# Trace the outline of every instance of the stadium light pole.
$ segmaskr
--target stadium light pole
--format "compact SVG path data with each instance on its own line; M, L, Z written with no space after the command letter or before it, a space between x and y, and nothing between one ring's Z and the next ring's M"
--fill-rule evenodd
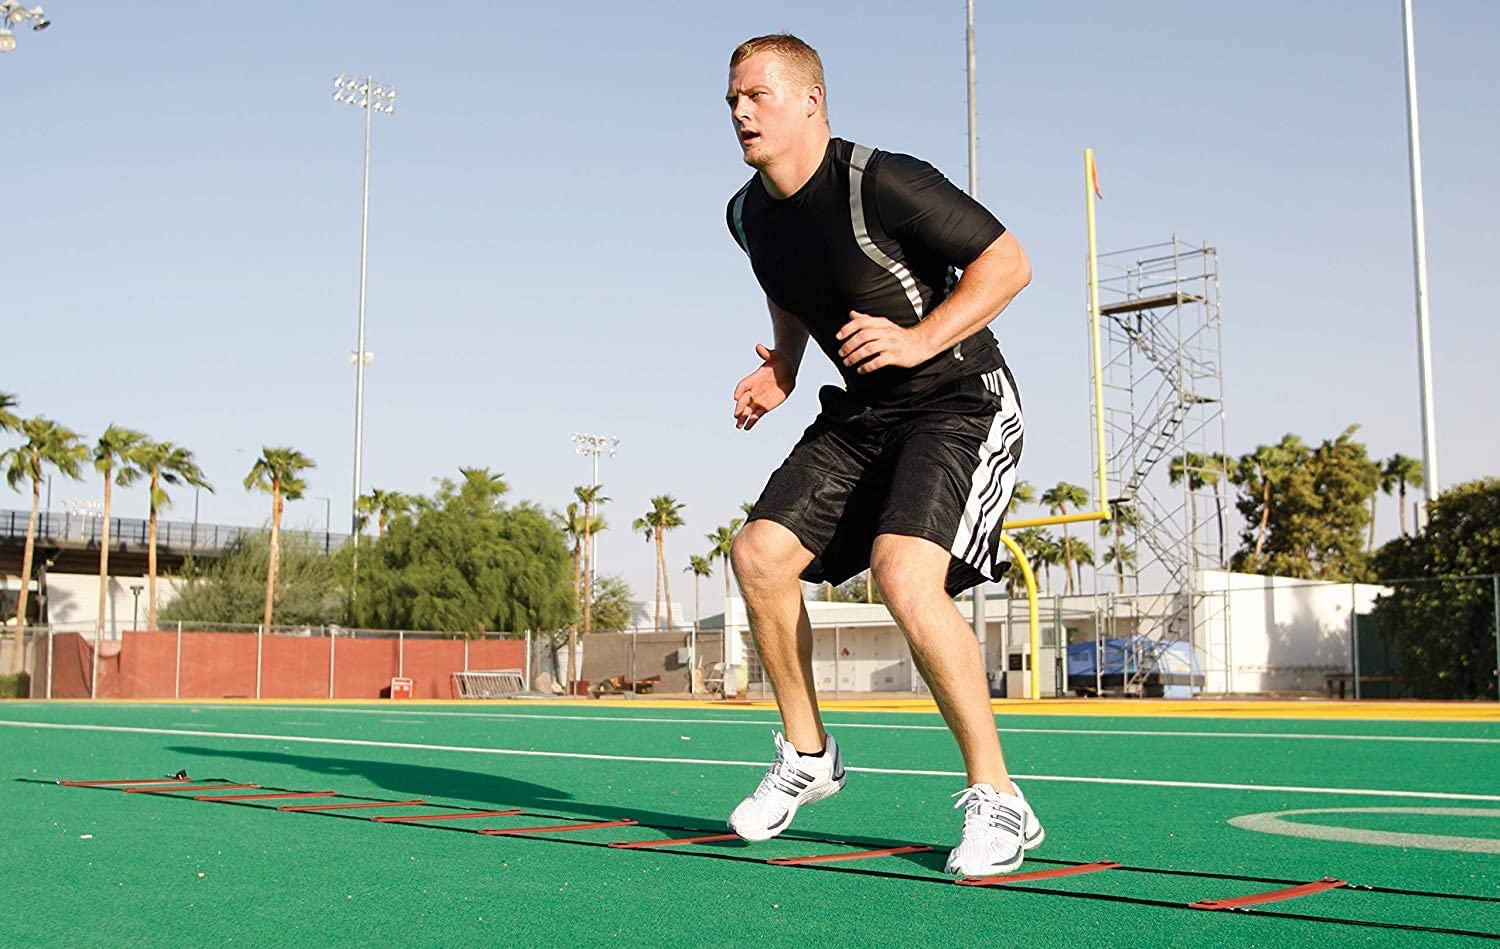
M978 168L976 82L976 39L974 21L974 0L967 0L966 11L966 67L967 83L968 191L971 198L978 200ZM981 649L981 662L985 667L986 682L988 686L987 649L987 616L985 584L982 580L971 589L972 627Z
M366 322L366 289L368 230L368 205L371 131L373 113L393 114L397 92L389 83L378 82L368 75L362 77L341 73L334 81L334 100L358 107L364 114L362 218L357 347L349 356L356 370L354 437L353 492L351 502L351 541L354 551L354 570L357 571L359 524L358 502L362 489L362 454L364 370L373 360L373 355L365 350Z
M1418 337L1419 379L1420 383L1424 494L1429 503L1438 497L1441 491L1436 443L1432 378L1421 160L1414 46L1412 0L1402 0L1405 76L1411 193L1415 289Z
M599 483L598 476L599 454L606 453L612 458L616 453L616 448L620 440L616 436L587 433L574 433L571 437L576 454L592 456L592 487L597 488ZM596 575L597 533L590 531L589 566L589 587L591 591Z
M32 29L35 33L50 27L50 22L46 17L41 6L28 8L19 3L4 0L0 5L0 52L11 52L18 46L12 28L28 20L32 20Z

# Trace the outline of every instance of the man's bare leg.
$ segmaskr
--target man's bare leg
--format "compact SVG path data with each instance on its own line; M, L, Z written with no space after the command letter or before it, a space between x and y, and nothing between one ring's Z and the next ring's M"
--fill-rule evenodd
M736 538L732 552L732 564L749 614L750 626L762 664L773 685L787 739L798 752L815 754L824 748L824 730L817 703L812 666L812 633L802 594L800 575L814 557L787 528L770 520L755 520L744 526Z
M971 628L963 620L944 588L951 553L927 539L884 533L876 538L871 558L875 581L891 612L909 642L914 659L962 753L970 785L986 783L1002 793L1011 794L1013 789L1002 755L980 650Z

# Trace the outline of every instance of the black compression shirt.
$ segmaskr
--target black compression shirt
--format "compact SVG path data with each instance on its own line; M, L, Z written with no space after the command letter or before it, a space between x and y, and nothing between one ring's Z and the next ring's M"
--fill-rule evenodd
M906 155L878 151L834 138L820 167L796 193L782 200L770 197L757 174L730 201L726 218L769 300L798 319L842 373L849 391L868 405L908 402L933 386L958 377L994 370L1003 363L994 335L986 328L914 368L888 367L863 375L841 364L835 335L853 310L889 319L903 326L915 325L947 298L961 271L1006 230L1000 222L927 163Z

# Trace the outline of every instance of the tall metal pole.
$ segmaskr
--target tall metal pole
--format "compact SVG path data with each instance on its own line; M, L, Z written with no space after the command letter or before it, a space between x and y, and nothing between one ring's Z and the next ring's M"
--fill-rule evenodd
M975 90L976 56L974 17L974 0L967 0L966 36L967 58L968 153L968 187L970 198L978 199L977 144L977 111Z
M1413 243L1417 319L1424 486L1424 495L1429 502L1438 497L1441 491L1436 444L1427 287L1427 277L1420 141L1417 99L1412 7L1411 0L1402 0L1403 13L1407 115L1412 209Z
M355 352L356 382L354 434L353 490L351 506L351 542L357 552L358 546L358 500L362 490L362 447L366 322L366 289L368 234L368 209L370 150L372 118L370 104L374 97L367 93L374 88L372 78L366 76L367 95L362 101L364 124L361 251L359 291L357 346Z
M366 315L368 236L368 216L372 113L393 114L396 91L390 84L378 82L370 75L352 78L347 74L341 74L334 82L334 100L357 106L364 114L361 250L359 292L357 345L351 359L356 369L354 436L353 493L351 500L351 543L354 549L353 566L357 574L359 525L358 503L362 488L362 465L364 370L372 358L366 350Z
M967 110L968 120L968 191L971 198L978 200L978 172L976 84L975 80L976 62L974 15L974 0L967 0L966 9ZM972 627L981 649L981 663L988 676L986 641L986 595L985 586L982 580L971 590Z

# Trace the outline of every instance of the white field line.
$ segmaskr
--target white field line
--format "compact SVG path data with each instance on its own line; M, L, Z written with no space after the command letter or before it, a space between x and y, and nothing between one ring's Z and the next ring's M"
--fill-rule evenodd
M165 735L188 737L384 748L511 756L707 766L765 768L765 761L752 761L635 756L527 750L337 738L81 724L69 724L0 720L0 726L72 731ZM1490 795L1386 789L1344 788L1244 784L1054 775L1018 775L1022 780L1179 788L1282 792L1346 796L1431 799L1500 802L1500 795ZM848 771L877 774L964 778L964 772L940 770L846 767Z
M999 726L1000 734L1032 734L1106 736L1316 740L1438 743L1500 745L1500 738L1369 735L1352 735L1321 733L1227 732L1105 729L1022 728ZM338 708L321 708L320 713L412 716L458 717L462 718L600 722L629 724L639 722L690 725L748 725L779 728L781 723L775 720L646 717L630 716L551 715L530 713L476 712ZM830 721L829 725L836 729L860 729L947 732L947 726L892 723L857 723ZM208 708L238 711L251 710L260 711L305 712L308 706L248 706L202 706Z

